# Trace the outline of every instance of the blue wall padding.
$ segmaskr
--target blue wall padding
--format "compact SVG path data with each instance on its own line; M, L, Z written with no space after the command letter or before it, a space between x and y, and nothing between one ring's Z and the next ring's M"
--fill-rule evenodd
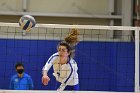
M134 43L132 42L97 42L93 41L95 42L81 42L77 45L75 59L77 63L79 68L78 73L79 73L80 85L80 90L109 91L134 91L134 68L135 64L134 61L135 57L134 48ZM17 61L21 61L24 63L25 67L25 72L29 74L32 78L34 82L35 88L35 89L44 90L53 90L55 87L55 79L52 75L53 70L51 69L49 73L50 78L51 76L51 81L50 81L48 86L43 86L41 82L42 74L42 68L47 60L53 53L57 52L57 51L56 47L59 41L49 40L25 40L5 39L0 39L0 89L8 89L11 76L16 73L15 70L14 66Z

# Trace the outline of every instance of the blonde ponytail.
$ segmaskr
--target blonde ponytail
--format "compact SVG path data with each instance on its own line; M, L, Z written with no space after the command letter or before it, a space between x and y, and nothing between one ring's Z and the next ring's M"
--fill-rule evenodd
M78 39L79 31L76 29L72 29L70 33L71 34L69 34L65 37L65 41L71 45L73 47L78 44L79 40Z

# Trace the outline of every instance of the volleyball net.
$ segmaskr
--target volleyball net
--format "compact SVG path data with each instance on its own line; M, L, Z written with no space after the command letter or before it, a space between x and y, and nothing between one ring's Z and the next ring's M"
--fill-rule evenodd
M102 93L100 92L106 93L105 91L115 93L111 91L120 92L139 92L139 33L140 27L112 26L108 26L86 25L75 25L53 24L38 24L29 32L23 35L18 23L0 23L0 67L0 89L0 93L16 93L16 91L8 90L9 88L9 83L12 75L16 74L15 68L14 66L16 62L20 61L24 63L25 68L25 72L29 74L32 78L34 83L34 92L39 93L46 93L45 89L46 90L52 90L48 93L54 93L57 91L53 91L55 86L55 79L52 74L53 70L50 70L49 75L51 79L48 86L44 86L41 82L42 74L42 68L48 59L52 54L57 52L56 46L60 41L64 40L64 37L69 33L71 29L75 28L79 30L80 34L78 37L81 42L76 46L76 50L75 59L78 65L79 82L80 86L80 91L71 91L67 93L84 93L84 91L91 93ZM19 93L25 93L25 91L17 91ZM31 91L28 92L32 93Z

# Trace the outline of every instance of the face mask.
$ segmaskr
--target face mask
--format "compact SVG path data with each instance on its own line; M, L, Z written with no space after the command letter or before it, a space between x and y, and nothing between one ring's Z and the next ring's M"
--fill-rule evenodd
M24 69L19 69L16 71L20 74L22 74L24 71Z

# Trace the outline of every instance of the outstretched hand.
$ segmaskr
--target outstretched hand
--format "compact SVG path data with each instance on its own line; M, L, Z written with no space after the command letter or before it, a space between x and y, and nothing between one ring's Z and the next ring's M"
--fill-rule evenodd
M43 75L42 77L42 81L43 85L48 85L48 83L50 80L50 79L47 75Z

